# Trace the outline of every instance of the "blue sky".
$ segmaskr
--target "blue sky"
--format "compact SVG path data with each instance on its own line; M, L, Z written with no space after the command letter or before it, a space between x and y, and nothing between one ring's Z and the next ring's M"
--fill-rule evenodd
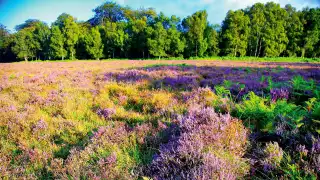
M15 26L22 23L28 19L39 19L46 22L50 25L63 12L68 13L78 18L78 20L87 20L93 16L92 8L93 9L104 2L106 0L0 0L0 22L9 28L8 29L13 30ZM220 24L225 16L228 10L233 9L233 10L237 9L244 8L257 2L265 3L271 0L114 0L123 6L127 5L135 9L142 7L154 7L158 12L162 11L167 15L175 14L183 18L199 10L207 9L209 15L208 20L214 24ZM307 6L312 7L320 6L320 0L275 0L273 1L279 3L283 6L289 3L299 9Z

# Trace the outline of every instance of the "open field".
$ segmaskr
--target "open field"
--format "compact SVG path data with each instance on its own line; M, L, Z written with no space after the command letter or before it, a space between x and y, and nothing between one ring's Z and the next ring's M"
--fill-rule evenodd
M320 174L320 63L291 63L195 60L114 60L104 61L44 62L0 64L0 178L9 179L17 178L38 179L156 179L296 179L318 179Z

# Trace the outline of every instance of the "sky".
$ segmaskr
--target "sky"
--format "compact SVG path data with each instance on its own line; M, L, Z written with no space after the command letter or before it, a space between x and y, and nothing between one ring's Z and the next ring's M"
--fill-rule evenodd
M14 31L14 27L19 24L21 24L28 19L39 19L49 24L55 21L58 16L63 13L68 13L80 20L85 21L94 16L92 9L107 1L105 0L0 0L0 23L6 26L9 30ZM129 6L135 9L142 7L146 8L151 7L155 8L157 12L161 11L170 16L174 14L182 18L186 17L199 10L207 9L208 15L208 19L211 24L221 24L228 10L234 10L244 8L258 2L266 3L271 0L113 0L124 6ZM320 0L273 0L274 2L279 3L283 6L287 4L291 4L298 9L308 6L309 7L320 7Z

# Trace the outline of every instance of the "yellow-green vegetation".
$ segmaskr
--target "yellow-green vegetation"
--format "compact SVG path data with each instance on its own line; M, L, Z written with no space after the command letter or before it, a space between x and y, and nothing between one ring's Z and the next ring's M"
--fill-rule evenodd
M150 61L140 62L132 61L131 69L118 69L122 67L130 67L129 62L116 61L112 62L84 62L54 63L8 64L0 67L1 82L0 89L0 179L124 179L189 179L217 179L270 178L319 178L319 106L319 69L317 64L308 64L298 68L293 64L274 64L264 65L259 63L245 67L236 67L214 66L207 61L190 61L190 65L183 61L176 61L177 65L165 64L152 65Z

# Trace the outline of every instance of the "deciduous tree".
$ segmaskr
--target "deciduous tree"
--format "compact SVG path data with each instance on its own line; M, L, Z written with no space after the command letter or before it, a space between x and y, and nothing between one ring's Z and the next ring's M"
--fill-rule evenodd
M194 54L190 54L192 55L199 56L203 56L203 55L207 49L208 45L204 37L204 32L208 24L207 19L207 13L204 9L204 11L199 11L195 13L191 16L187 17L184 21L185 28L187 31L186 36L187 34L187 39L189 40L188 47L189 50L194 51Z
M148 27L147 29L147 33L148 33L150 37L147 39L147 43L150 54L154 56L159 57L159 60L162 56L166 56L166 49L168 49L168 41L166 41L167 39L167 32L164 28L162 23L160 22L159 22L155 24L154 28Z
M69 57L70 57L73 61L76 50L75 51L75 46L78 41L79 35L79 29L78 25L75 21L75 20L72 16L68 16L63 22L62 32L65 38L65 45L66 49L68 52Z
M248 16L244 14L245 13L241 10L236 10L238 11L229 11L226 18L223 23L222 30L222 35L223 51L225 55L232 56L245 56L247 48L248 42L249 30L250 32L249 26L250 20Z
M86 34L84 40L85 40L85 44L86 50L91 57L98 60L103 56L103 46L100 34L98 27L94 27Z
M55 58L61 58L63 61L66 56L67 54L67 52L64 47L65 40L63 35L58 26L52 26L51 30L50 45L50 54Z

